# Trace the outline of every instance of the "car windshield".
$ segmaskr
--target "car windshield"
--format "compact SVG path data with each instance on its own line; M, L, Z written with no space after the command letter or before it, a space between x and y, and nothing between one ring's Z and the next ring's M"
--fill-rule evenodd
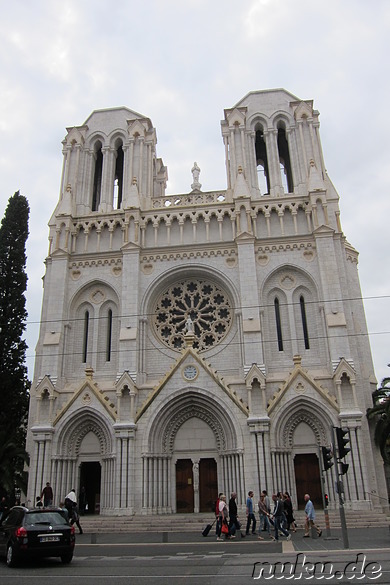
M51 512L33 512L26 514L26 525L30 526L37 525L67 525L67 521L62 514L58 512L53 511Z

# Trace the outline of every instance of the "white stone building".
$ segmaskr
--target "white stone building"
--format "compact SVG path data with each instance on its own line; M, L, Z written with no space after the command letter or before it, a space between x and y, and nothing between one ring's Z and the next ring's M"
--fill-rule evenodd
M321 503L322 447L332 443L332 426L350 429L349 471L344 477L346 505L358 509L379 505L375 495L386 491L382 460L372 443L365 414L376 386L357 269L358 253L345 238L340 223L339 197L326 172L319 134L319 115L311 100L301 100L282 89L251 92L225 113L221 125L226 159L227 187L215 192L202 192L198 165L194 163L191 192L166 197L167 168L156 154L156 131L150 119L125 107L94 111L83 125L68 128L63 144L64 159L59 200L51 219L40 331L32 390L27 448L31 456L28 499L32 500L50 480L58 503L71 488L86 488L89 510L109 514L141 514L209 511L218 491L237 491L241 506L248 490L288 490L299 504L307 491L317 503ZM332 506L335 500L335 466L324 474L324 485Z

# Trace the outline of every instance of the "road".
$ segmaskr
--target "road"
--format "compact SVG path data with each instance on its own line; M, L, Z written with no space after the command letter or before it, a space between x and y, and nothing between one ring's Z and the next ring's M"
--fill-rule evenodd
M302 539L301 534L295 535L292 542L275 543L258 541L255 537L227 542L216 542L214 537L201 540L182 536L186 542L156 542L162 538L147 537L148 542L142 542L145 538L140 537L141 542L115 542L124 538L105 538L106 542L93 544L87 535L80 538L77 544L74 559L70 565L62 565L58 559L46 559L9 570L4 560L0 560L0 581L1 585L107 585L139 584L144 585L174 585L184 583L191 585L225 585L274 582L343 583L371 583L390 584L390 539L387 533L371 530L358 533L356 538L351 538L353 548L343 551L341 539L325 540ZM284 566L285 573L282 579L281 570Z

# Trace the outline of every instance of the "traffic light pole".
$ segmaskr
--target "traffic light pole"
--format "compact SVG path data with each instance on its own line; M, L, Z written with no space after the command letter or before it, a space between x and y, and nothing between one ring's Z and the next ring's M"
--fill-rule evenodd
M321 482L322 495L323 507L325 520L326 538L331 540L331 535L329 515L328 505L325 496L325 471L323 463L323 457L321 457L321 446L319 449L319 458L321 470L322 484Z
M336 483L339 500L339 511L341 526L342 533L343 543L345 549L349 549L349 542L346 522L343 496L344 492L343 483L340 478L341 475L339 471L339 463L337 460L337 478ZM336 445L335 438L335 430L333 426L332 428L333 444Z

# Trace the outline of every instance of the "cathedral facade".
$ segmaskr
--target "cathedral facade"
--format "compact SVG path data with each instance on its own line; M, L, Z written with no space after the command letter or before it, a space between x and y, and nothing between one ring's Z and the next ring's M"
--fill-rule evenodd
M72 489L86 489L88 511L113 515L192 512L209 512L218 493L235 491L242 506L248 490L288 491L300 506L307 491L319 506L326 492L331 506L336 504L337 464L325 472L320 447L333 445L333 427L348 428L351 452L345 457L350 469L343 477L346 507L365 510L380 504L375 494L386 493L382 459L372 443L365 413L376 385L357 270L358 254L342 232L338 195L326 172L319 134L319 115L311 100L301 100L283 89L251 92L225 113L221 125L227 174L226 189L203 192L197 163L192 168L193 183L188 193L166 196L167 169L156 153L156 131L150 119L125 107L94 111L82 125L68 128L63 144L63 166L59 201L51 218L40 329L32 388L27 446L30 456L28 499L33 501L48 480L52 485L56 504Z

